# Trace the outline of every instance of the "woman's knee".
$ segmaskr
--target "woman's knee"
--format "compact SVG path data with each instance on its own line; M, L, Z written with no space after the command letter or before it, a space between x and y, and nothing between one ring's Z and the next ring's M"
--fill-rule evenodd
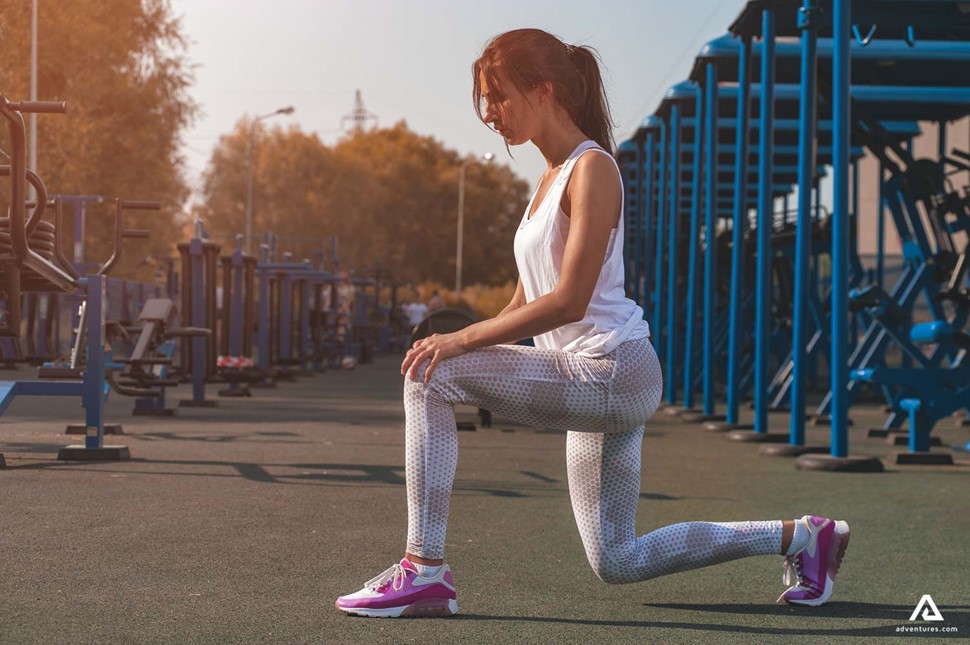
M609 584L625 584L635 581L631 576L631 569L622 564L623 560L616 557L620 554L610 551L605 551L594 554L590 554L588 558L591 567L595 575L603 582Z

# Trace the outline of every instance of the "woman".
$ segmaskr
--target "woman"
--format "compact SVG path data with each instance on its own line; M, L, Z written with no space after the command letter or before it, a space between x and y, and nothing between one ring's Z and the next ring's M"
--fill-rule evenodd
M544 31L526 28L495 36L473 66L474 98L478 115L504 137L506 145L536 144L549 165L515 235L514 250L520 278L513 299L498 316L450 334L436 334L414 344L400 366L405 382L408 537L404 558L352 594L336 599L338 610L364 616L448 616L457 612L456 583L443 559L447 516L457 460L457 434L453 406L458 403L480 407L522 423L566 430L568 482L573 509L589 561L596 575L606 583L628 583L753 555L786 555L788 588L778 600L815 606L827 601L850 534L847 523L809 515L798 520L720 523L690 522L667 526L639 537L634 530L640 488L641 441L645 422L653 414L661 398L662 374L641 309L623 294L623 190L618 168L612 156L609 110L595 53L590 48L569 46ZM508 344L534 336L535 348Z

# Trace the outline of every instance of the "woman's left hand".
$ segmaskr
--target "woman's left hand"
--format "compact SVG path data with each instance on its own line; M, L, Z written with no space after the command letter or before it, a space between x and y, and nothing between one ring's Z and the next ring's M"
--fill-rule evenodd
M430 359L430 363L424 375L425 383L429 382L432 374L440 362L444 359L461 355L468 351L460 343L457 332L448 334L435 334L419 340L408 350L401 366L401 375L407 374L411 380L416 380L418 371L424 361Z

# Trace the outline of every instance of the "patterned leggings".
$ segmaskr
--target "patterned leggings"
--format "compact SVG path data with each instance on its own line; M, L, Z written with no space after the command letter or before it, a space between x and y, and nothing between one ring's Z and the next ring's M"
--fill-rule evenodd
M508 345L488 347L442 361L426 385L421 370L418 382L405 378L406 444L406 469L409 522L407 552L428 559L443 559L447 518L458 453L457 432L453 406L458 403L490 409L495 415L526 424L567 431L567 475L573 510L589 561L597 576L608 583L630 583L744 557L781 552L781 521L719 523L691 522L667 526L638 537L634 526L640 491L640 465L643 424L652 416L661 399L662 377L659 362L648 339L625 342L605 357L589 358L563 351Z

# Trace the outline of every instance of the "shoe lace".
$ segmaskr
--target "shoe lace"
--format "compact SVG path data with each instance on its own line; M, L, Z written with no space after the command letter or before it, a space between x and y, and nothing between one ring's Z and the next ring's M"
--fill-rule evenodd
M785 591L780 595L776 602L781 602L788 591L794 587L803 585L803 579L799 565L800 559L797 555L784 558L782 565L784 569L783 578L783 582L787 587Z
M801 585L803 581L799 564L799 559L795 556L787 557L783 560L782 565L784 569L783 578L783 583L790 586L795 585Z
M393 565L382 573L365 583L365 589L372 591L380 591L386 588L389 583L395 591L400 591L403 587L407 574L407 570L398 563Z

